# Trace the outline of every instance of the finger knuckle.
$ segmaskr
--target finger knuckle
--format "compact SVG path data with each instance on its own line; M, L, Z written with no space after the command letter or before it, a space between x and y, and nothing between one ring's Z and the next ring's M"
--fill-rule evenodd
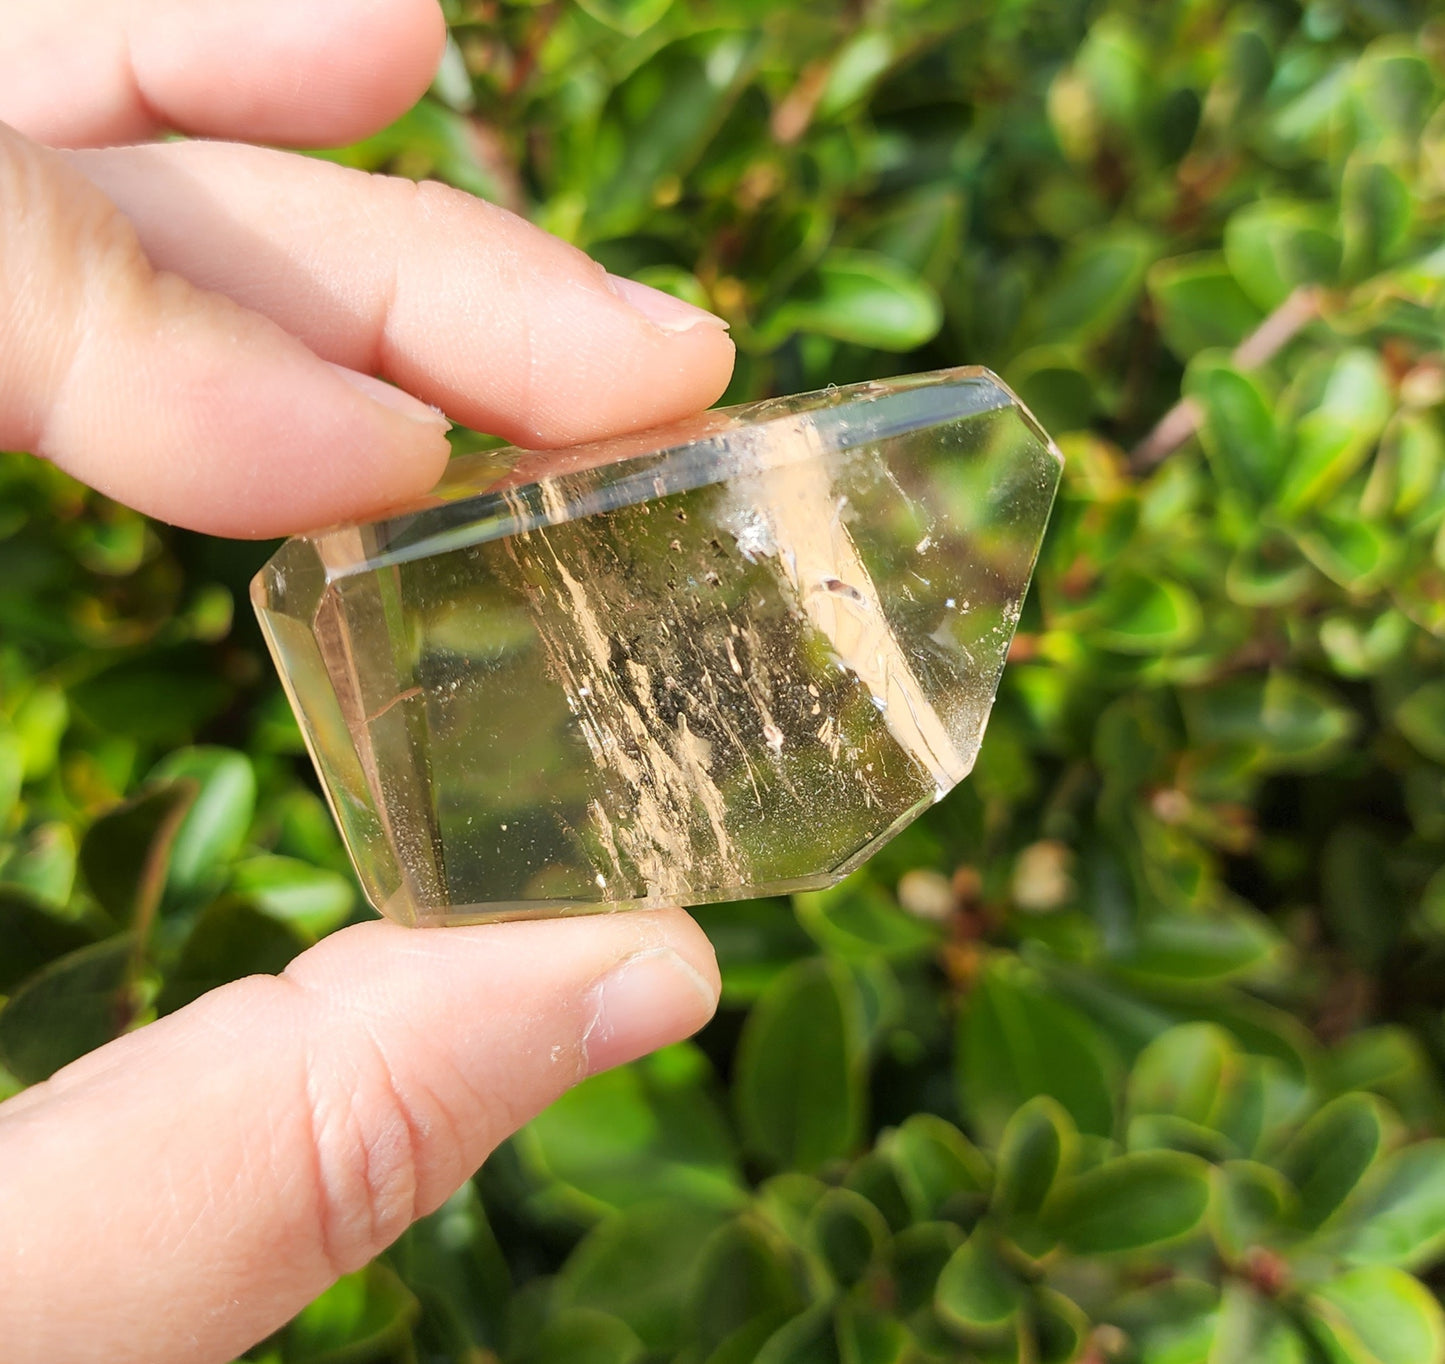
M304 1080L312 1162L317 1242L331 1270L338 1275L358 1269L398 1236L417 1216L419 1178L425 1127L398 1085L382 1048L371 1043L349 1051L345 1073L318 1057L306 1064Z

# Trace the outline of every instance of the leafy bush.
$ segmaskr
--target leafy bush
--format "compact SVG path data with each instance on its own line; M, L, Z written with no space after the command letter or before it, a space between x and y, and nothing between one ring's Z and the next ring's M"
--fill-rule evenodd
M1025 396L1069 453L1065 484L981 758L963 788L835 892L702 910L724 968L724 1010L698 1041L584 1083L500 1152L477 1179L371 1268L340 1283L253 1357L268 1360L740 1361L1427 1364L1445 1357L1437 1264L1445 1252L1445 1117L1439 1081L1445 953L1445 26L1424 0L930 1L782 8L751 0L579 0L575 6L457 2L448 60L433 96L388 132L333 156L355 165L440 177L525 210L609 265L724 312L741 347L734 399L958 362L989 363ZM360 911L349 872L248 618L231 610L264 553L154 527L22 456L0 470L0 1078L8 1091L223 980L280 964Z

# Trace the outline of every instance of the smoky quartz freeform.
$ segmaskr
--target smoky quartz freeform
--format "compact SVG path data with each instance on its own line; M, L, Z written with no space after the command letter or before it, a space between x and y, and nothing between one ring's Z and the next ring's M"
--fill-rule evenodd
M338 527L289 540L254 579L252 599L366 894L385 915L418 925L722 900L822 887L839 879L968 775L983 732L1060 476L1059 452L1016 398L989 372L969 367L716 410L665 429L562 451L503 450L456 458L431 496L372 523Z

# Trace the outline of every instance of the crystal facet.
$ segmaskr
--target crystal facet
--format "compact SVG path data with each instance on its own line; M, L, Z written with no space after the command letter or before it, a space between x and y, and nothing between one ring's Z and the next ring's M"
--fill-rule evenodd
M363 886L376 907L402 922L431 923L731 899L831 885L966 776L977 752L1059 478L1059 452L1013 395L986 370L955 369L713 411L669 428L558 452L504 450L457 458L430 497L376 521L290 539L259 573L251 589L260 620Z

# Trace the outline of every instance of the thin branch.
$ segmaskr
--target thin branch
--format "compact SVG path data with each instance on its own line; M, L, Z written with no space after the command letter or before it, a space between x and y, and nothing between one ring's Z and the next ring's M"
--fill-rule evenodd
M1232 354L1233 365L1242 370L1256 369L1267 363L1310 323L1321 315L1322 291L1314 286L1302 286L1296 289L1241 342ZM1146 471L1161 462L1195 435L1203 421L1204 413L1193 399L1185 397L1171 407L1131 453L1130 464L1136 472Z

